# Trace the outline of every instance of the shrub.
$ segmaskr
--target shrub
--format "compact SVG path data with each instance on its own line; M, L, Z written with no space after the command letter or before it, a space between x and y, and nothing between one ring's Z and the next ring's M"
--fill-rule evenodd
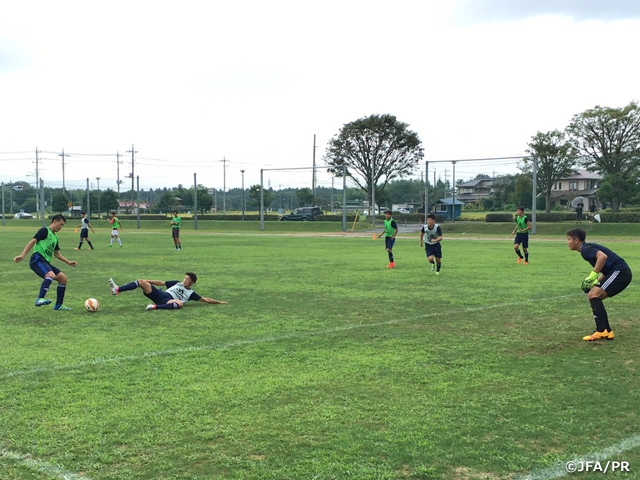
M513 222L513 214L509 213L490 213L486 215L485 220L487 222Z

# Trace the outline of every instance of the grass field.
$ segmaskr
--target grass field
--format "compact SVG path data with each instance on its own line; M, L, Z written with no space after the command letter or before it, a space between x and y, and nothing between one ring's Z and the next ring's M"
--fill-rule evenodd
M517 265L510 241L466 239L462 234L443 243L443 273L437 278L429 269L416 235L399 238L394 249L398 268L388 271L383 239L373 242L367 233L358 236L298 235L222 234L239 227L182 232L183 251L174 251L168 228L123 231L124 248L109 248L106 228L91 236L97 249L74 251L78 235L68 226L60 234L63 255L79 263L75 269L54 261L70 277L66 301L71 313L33 306L40 282L25 262L13 263L39 223L0 228L3 250L0 273L4 293L0 321L0 479L465 479L558 478L565 462L591 454L630 463L631 473L607 474L608 478L639 478L640 466L640 330L637 279L621 295L605 302L617 340L590 344L580 339L594 329L591 311L578 285L591 269L576 252L569 252L561 236L530 242L530 266ZM198 273L197 293L229 302L227 306L190 303L179 311L144 311L148 301L139 290L111 297L106 283L111 276L120 284L139 278L181 279L188 269ZM638 243L618 241L610 245L634 267L640 263ZM102 309L93 315L81 307L87 297L98 297ZM279 233L303 231L290 223ZM580 474L580 478L601 478L603 474Z

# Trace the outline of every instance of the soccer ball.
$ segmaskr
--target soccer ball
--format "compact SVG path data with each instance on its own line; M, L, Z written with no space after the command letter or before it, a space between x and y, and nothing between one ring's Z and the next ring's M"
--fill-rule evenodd
M99 303L97 299L93 298L90 298L85 301L84 306L85 310L89 312L96 312L99 308Z

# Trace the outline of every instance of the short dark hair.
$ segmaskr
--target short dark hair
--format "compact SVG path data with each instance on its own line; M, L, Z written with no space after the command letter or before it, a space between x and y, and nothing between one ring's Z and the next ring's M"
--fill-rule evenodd
M520 210L524 212L525 210L526 209L522 206L518 206L517 209L518 210Z
M86 212L83 211L80 213L86 215Z
M194 284L197 282L197 277L195 273L191 272L186 272L185 276L186 275L190 277Z
M392 212L390 210L386 210L385 209L384 214L391 214Z
M171 212L176 214L179 213L175 210L174 210Z
M57 214L52 217L52 222L62 220L65 224L67 220L66 219L62 214Z
M116 211L114 211L110 212L114 215L116 214Z
M573 230L569 230L567 233L567 237L574 238L583 242L587 239L587 232L580 228L574 228Z
M436 219L436 216L432 213L431 213L427 215L428 220L430 218L434 220Z

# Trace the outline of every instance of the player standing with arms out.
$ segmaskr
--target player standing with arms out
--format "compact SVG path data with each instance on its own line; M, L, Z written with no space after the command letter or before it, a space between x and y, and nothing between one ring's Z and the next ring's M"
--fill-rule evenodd
M517 261L518 264L522 263L523 257L522 253L520 251L520 244L522 244L524 255L524 264L528 266L528 248L529 232L532 228L531 223L527 216L524 213L524 207L520 206L517 208L516 221L516 226L512 232L511 235L515 234L514 247L515 252L519 257Z
M392 219L392 215L391 211L387 210L384 213L385 217L384 224L384 228L382 232L376 237L379 238L383 235L385 235L385 245L388 255L390 264L388 264L387 268L395 268L395 263L393 254L392 250L395 242L396 236L398 232L398 228L396 222Z
M630 283L632 279L632 273L628 264L614 252L606 247L595 243L586 243L586 232L580 227L567 232L567 244L570 250L581 252L582 258L592 265L593 271L582 281L582 288L588 295L597 329L590 335L583 337L584 341L593 341L603 339L614 340L614 335L608 320L608 316L602 300L616 295L624 290Z
M443 239L441 227L435 223L435 215L430 213L427 217L427 224L421 228L420 239L420 247L423 247L423 238L424 240L427 259L431 265L431 271L435 270L435 274L439 275L441 268L441 264L442 252L440 243ZM435 261L437 267L433 265ZM424 238L426 234L426 240Z
M73 250L80 250L84 241L86 240L89 246L89 249L92 250L94 249L90 240L89 241L88 232L89 228L91 228L92 233L96 233L91 225L89 220L86 216L86 212L81 212L81 224L74 227L76 228L81 227L80 234L80 241L78 247Z
M178 216L178 212L174 210L173 213L172 211L173 216L171 220L172 230L172 236L176 250L181 250L181 243L179 238L182 219Z
M56 303L53 309L63 311L72 309L63 305L64 298L66 290L67 277L56 267L49 264L53 256L65 263L73 267L77 266L77 262L67 260L60 252L57 233L62 229L66 222L65 216L58 214L53 217L52 222L49 227L44 227L38 230L35 235L27 244L20 255L14 257L14 261L19 264L33 247L34 251L30 258L29 266L35 273L43 279L38 296L35 303L36 307L44 306L51 304L50 300L44 299L54 279L58 282Z
M123 247L121 240L119 236L119 232L122 228L122 225L120 223L115 211L111 211L112 218L108 220L112 227L111 238L110 242L109 247L112 247L114 241L114 237L118 241L119 247Z

